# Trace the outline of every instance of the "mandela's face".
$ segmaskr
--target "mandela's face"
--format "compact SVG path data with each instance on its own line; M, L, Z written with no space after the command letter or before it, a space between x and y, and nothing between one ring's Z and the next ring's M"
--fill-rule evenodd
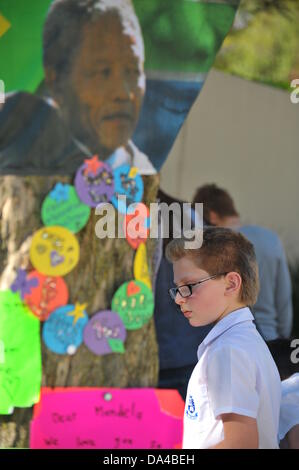
M66 96L73 103L63 103L69 110L67 118L76 136L95 151L101 151L107 155L111 153L118 147L127 143L132 135L137 122L144 92L144 84L143 65L140 58L136 52L136 38L125 33L120 19L116 14L106 13L96 21L87 25L83 29L79 46L74 58L69 78L69 89Z

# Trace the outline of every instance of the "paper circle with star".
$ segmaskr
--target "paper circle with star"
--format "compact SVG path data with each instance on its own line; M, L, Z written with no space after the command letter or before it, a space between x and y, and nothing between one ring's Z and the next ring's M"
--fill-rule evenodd
M88 322L88 316L85 310L87 304L81 304L77 303L74 305L66 305L55 310L44 324L42 334L43 340L47 347L53 352L57 354L67 354L71 355L74 354L83 341L83 332L85 327Z
M135 279L142 282L146 285L147 285L149 289L152 289L152 287L149 270L147 260L147 252L145 243L141 243L138 248L135 255L134 262L133 270Z
M122 213L125 214L129 205L138 202L142 201L144 187L142 178L138 171L137 167L130 167L130 165L121 165L113 170L114 176L115 187L114 194L111 201L117 210Z
M84 160L84 163L79 168L76 173L75 180L75 185L79 198L86 204L91 207L97 207L98 204L109 202L114 194L114 177L112 168L106 163L99 161L98 156Z
M41 321L47 320L51 313L59 307L63 306L67 303L69 295L66 283L62 277L45 276L37 271L32 271L27 276L28 281L36 280L37 284L31 288L30 292L24 295L24 301L36 317Z
M126 338L126 329L119 315L115 312L108 310L104 311L101 311L92 316L84 330L84 343L90 351L91 351L96 355L104 355L112 353L125 353L124 344L123 344Z
M79 197L74 186L67 184L57 183L53 190L47 195L42 204L41 215L42 220L45 226L62 226L74 233L76 233L82 229L86 224L90 215L90 207L82 202Z
M58 226L48 226L40 229L34 233L30 249L30 260L35 269L43 274L50 276L64 276L74 269L79 260L80 250L78 241L74 234L65 228Z
M124 323L126 329L133 330L140 328L149 321L153 314L154 308L154 303L153 294L150 288L142 282L134 280L135 281L126 282L120 286L114 295L112 301L112 310L118 313Z

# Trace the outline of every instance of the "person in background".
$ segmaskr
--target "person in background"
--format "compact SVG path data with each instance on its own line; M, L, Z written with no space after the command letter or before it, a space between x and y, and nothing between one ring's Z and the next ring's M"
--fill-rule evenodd
M277 366L281 379L282 397L280 410L279 427L279 431L280 449L299 449L299 346L295 350L292 348L293 342L292 340L280 339L279 339L268 342L267 344Z
M207 224L222 227L230 227L240 232L253 243L255 249L259 271L260 289L256 304L252 308L258 329L266 341L273 340L279 338L289 338L291 334L293 317L291 283L290 275L283 247L281 242L277 234L270 230L256 225L243 225L232 198L226 190L218 187L216 184L207 184L198 188L193 199L193 202L203 203L203 217Z

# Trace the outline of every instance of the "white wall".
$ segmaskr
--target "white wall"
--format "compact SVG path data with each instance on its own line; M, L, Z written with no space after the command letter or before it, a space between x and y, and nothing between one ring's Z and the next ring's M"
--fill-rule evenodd
M213 182L228 190L233 197L244 222L262 225L276 231L281 236L290 262L299 257L299 124L299 104L292 104L288 92L248 81L212 70L209 75L202 91L194 105L185 123L161 172L161 187L169 194L190 201L198 185Z

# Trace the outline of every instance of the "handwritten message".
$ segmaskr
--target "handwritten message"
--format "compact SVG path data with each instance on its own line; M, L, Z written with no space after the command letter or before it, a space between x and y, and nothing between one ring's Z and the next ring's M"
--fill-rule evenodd
M77 264L79 260L79 254L80 250L77 238L66 228L59 226L51 226L41 228L34 233L30 249L30 259L32 264L39 272L48 276L63 276L69 273Z
M82 203L78 196L74 186L66 184L57 183L55 187L45 199L42 206L41 215L44 225L49 226L62 226L74 233L76 233L82 229L86 224L90 215L90 208L86 204Z
M88 316L85 310L86 304L81 304L77 303L74 305L66 305L57 309L50 315L49 319L45 322L42 334L44 342L51 351L57 354L74 354L83 341L83 334L84 328L88 322Z
M112 168L106 163L99 161L97 155L92 158L85 160L83 165L81 165L76 174L75 181L75 186L80 199L86 204L91 207L97 207L98 204L109 202L113 196L114 190L114 181Z
M131 167L128 165L122 165L114 169L114 194L111 201L117 210L123 214L126 214L128 206L131 204L139 202L142 200L144 188L142 178L140 174L135 172L131 173ZM126 196L126 200L119 199L118 200L119 196Z
M154 309L154 303L153 294L147 285L140 281L132 280L133 281L126 282L121 285L115 293L112 299L112 310L118 313L124 324L126 329L131 330L140 328L149 321L152 316Z
M133 449L142 448L152 449L157 448L181 448L184 403L177 390L161 390L146 388L142 389L94 388L62 388L53 389L43 388L40 401L34 408L33 419L31 423L30 448L66 449L91 448L98 449L129 448Z
M102 355L109 354L113 352L121 353L125 352L123 344L126 338L126 330L122 321L118 314L107 309L106 311L101 311L95 314L89 321L84 330L83 336L85 345L96 355Z
M0 291L0 414L10 414L14 407L30 407L39 400L39 396L41 380L40 325L39 321L23 303L18 293L14 293L10 291Z
M140 244L145 243L150 231L150 213L149 209L145 204L141 203L136 203L131 205L125 217L124 222L124 233L126 234L126 238L129 244L136 250Z
M24 295L24 300L34 315L38 317L40 321L45 321L55 309L66 304L68 300L68 288L63 278L57 277L45 276L37 271L33 271L27 275L28 281L37 280L37 285L29 290L31 292Z

